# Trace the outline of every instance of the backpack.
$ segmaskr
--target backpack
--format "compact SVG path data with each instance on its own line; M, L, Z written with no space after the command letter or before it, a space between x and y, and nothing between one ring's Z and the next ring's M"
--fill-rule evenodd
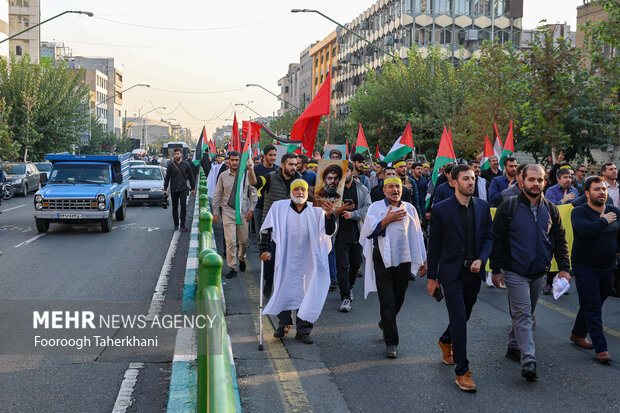
M520 201L519 196L514 196L503 202L507 204L507 216L510 222L515 216L517 211L518 205ZM560 222L559 211L555 205L546 199L547 198L542 197L542 201L548 210L552 220L552 224L557 224Z

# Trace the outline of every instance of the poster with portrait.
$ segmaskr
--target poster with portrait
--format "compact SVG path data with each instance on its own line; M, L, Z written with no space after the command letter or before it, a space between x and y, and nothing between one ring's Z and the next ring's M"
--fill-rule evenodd
M346 173L348 166L348 160L320 160L319 163L317 174L313 206L318 207L322 207L324 201L328 200L334 204L334 207L340 207L343 201L343 196L345 183Z

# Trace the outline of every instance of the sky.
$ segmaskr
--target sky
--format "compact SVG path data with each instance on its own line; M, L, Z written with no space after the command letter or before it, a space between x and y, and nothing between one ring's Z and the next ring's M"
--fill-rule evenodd
M311 43L322 39L335 29L335 25L316 14L289 13L291 8L310 8L319 10L342 24L348 23L374 4L376 0L314 0L310 1L270 0L250 1L178 0L174 1L152 0L41 0L41 21L67 10L82 10L94 12L94 18L70 13L41 26L41 40L63 42L72 49L74 56L98 56L115 58L115 64L123 73L123 89L138 83L150 84L151 88L137 87L124 93L124 109L130 117L162 106L166 108L152 111L148 118L163 119L192 128L192 136L198 136L204 124L210 137L218 126L231 123L235 109L239 120L254 117L254 113L235 103L244 103L263 116L273 115L280 105L275 97L256 87L246 88L247 83L260 84L274 93L279 94L278 79L285 75L289 63L299 62L299 53ZM523 28L532 29L544 18L548 23L567 22L576 31L576 7L582 4L582 0L524 0Z

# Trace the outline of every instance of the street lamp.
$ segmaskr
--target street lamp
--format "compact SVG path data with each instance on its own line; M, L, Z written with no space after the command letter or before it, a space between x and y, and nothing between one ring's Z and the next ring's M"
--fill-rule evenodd
M235 106L244 106L249 109L249 110L253 112L261 118L266 118L254 110L249 106L247 104L241 103L236 103Z
M374 47L394 59L398 59L398 57L388 52L379 46L371 42L357 33L349 29L343 25L334 20L328 16L317 10L309 9L292 9L291 12L294 13L316 13L335 24L339 27L345 30L358 38L363 41Z
M90 17L93 17L94 13L87 11L72 11L68 10L61 13L50 18L39 23L29 27L24 30L21 31L0 41L0 44L16 37L43 24L48 22L61 16L68 13L80 14L84 14Z
M150 85L146 84L136 84L124 90L122 90L118 92L104 101L98 104L105 103L118 95L126 92L133 88L140 86L143 87L150 87Z
M298 110L300 110L300 108L296 106L285 100L279 96L270 91L262 86L258 84L246 84L246 87L256 86L264 90L274 96L278 99L286 103L294 108Z
M145 124L145 120L144 116L147 115L147 114L159 109L166 109L166 107L160 106L161 107L156 107L149 111L141 115L140 117L143 121L142 134L142 139L144 147L145 150L146 148L146 143Z

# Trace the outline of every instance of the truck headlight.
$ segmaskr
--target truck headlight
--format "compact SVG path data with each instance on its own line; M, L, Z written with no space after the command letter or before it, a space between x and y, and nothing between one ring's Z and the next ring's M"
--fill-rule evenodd
M104 210L106 206L105 203L99 203L98 206L99 210Z
M97 196L97 200L99 203L103 203L105 204L106 199L105 195L101 194Z
M42 202L43 197L41 196L43 195L38 194L36 195L35 196L35 202L39 203Z
M37 210L41 210L42 209L42 205L41 203L37 203L36 202L35 207Z

